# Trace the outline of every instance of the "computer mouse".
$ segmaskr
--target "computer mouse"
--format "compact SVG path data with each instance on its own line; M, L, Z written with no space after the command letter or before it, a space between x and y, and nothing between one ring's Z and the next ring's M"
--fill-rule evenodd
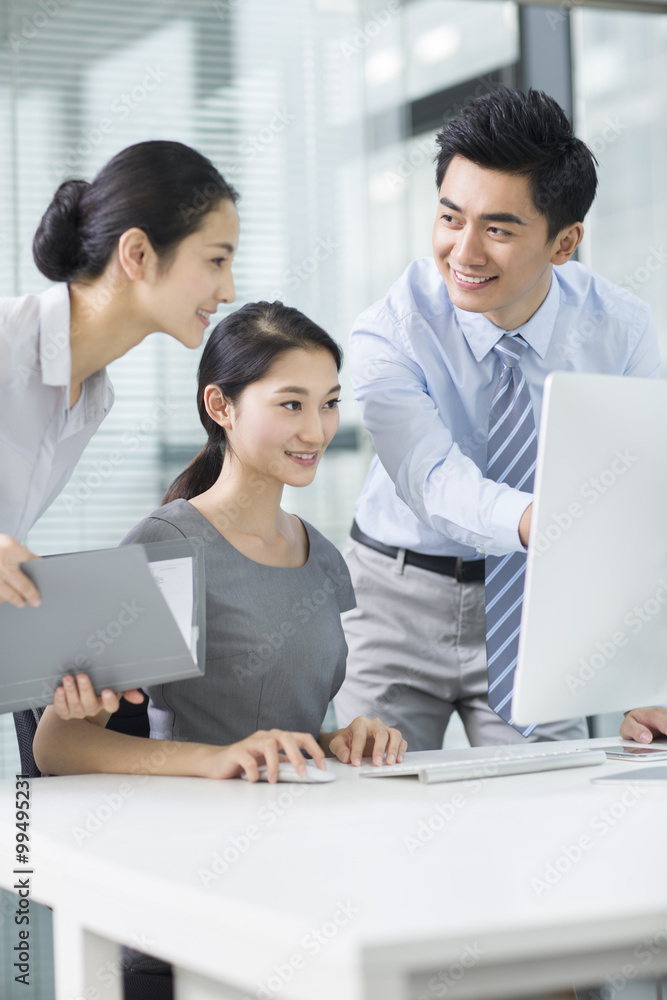
M278 782L309 783L325 783L335 780L335 775L328 770L321 770L315 763L305 760L306 772L305 776L301 776L290 762L284 761L279 763L278 770ZM259 767L259 781L268 781L267 766L263 765ZM247 774L243 773L242 777L247 780Z

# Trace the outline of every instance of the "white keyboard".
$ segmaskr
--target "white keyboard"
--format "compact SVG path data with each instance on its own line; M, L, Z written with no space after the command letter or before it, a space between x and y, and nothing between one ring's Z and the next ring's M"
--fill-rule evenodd
M411 763L407 761L400 764L378 767L367 765L360 767L360 775L366 777L385 777L418 776L420 781L429 783L486 778L567 768L599 765L608 762L604 750L581 750L575 749L549 753L540 753L512 755L505 752L483 757L428 763Z

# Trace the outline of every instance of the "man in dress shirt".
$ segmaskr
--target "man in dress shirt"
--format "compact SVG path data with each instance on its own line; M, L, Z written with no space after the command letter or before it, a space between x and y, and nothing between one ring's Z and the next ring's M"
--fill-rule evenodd
M343 616L349 650L347 677L335 704L340 726L359 714L378 715L403 731L411 750L440 748L452 710L457 709L473 746L520 742L525 738L489 708L485 645L484 557L524 550L528 540L532 495L485 478L489 412L502 367L493 347L509 331L528 342L521 361L538 427L545 376L554 369L654 377L659 369L658 341L648 305L571 259L583 236L583 221L596 191L595 157L574 134L562 109L544 93L500 90L475 100L439 132L437 171L438 203L433 235L434 257L413 261L384 298L358 317L350 339L349 357L355 394L377 452L358 503L351 538L345 551L357 598L357 608ZM583 718L536 727L529 739L570 739L588 735Z

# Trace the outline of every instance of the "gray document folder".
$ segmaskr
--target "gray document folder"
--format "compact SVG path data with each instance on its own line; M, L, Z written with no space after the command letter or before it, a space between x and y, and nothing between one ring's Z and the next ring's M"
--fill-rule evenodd
M119 548L51 556L25 563L21 566L40 590L41 606L18 609L6 603L0 604L0 713L49 705L64 673L86 672L91 678L98 693L105 687L117 691L200 676L204 673L205 601L203 545L199 538L123 546ZM173 560L186 560L175 567L192 606L190 644L183 638L188 625L179 627L149 566L149 561L174 570Z

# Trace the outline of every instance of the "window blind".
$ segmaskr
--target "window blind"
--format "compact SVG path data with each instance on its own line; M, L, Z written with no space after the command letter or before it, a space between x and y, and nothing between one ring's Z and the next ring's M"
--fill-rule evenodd
M234 268L238 306L249 300L280 298L309 314L344 345L352 318L366 304L363 283L348 276L363 274L362 246L355 232L360 203L347 195L359 173L363 146L362 60L345 60L340 40L353 36L360 16L356 5L319 5L303 0L197 0L187 4L163 0L141 5L125 0L13 0L6 15L7 44L0 57L5 100L0 107L4 134L12 138L0 150L4 228L0 228L0 295L40 292L48 284L31 263L31 239L57 184L69 176L90 179L115 152L134 142L155 138L175 139L192 145L207 155L240 192L241 240ZM154 335L110 367L117 403L84 454L68 486L30 534L28 544L41 554L117 544L128 529L157 505L167 485L201 446L204 440L194 402L199 351L189 352L166 336ZM339 543L347 533L354 495L362 481L365 462L347 452L333 452L312 488L295 493L292 501ZM342 423L354 431L359 420L348 388L342 411Z

